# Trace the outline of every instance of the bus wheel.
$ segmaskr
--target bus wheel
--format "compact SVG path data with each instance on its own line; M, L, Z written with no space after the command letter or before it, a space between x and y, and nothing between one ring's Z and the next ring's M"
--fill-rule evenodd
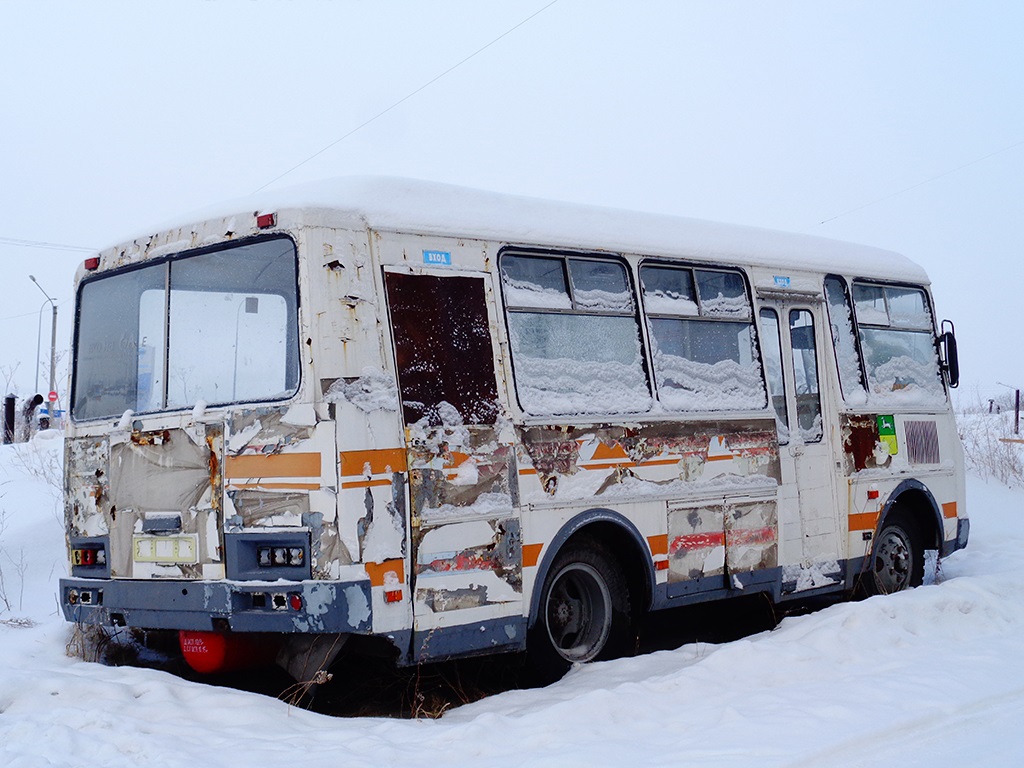
M560 553L549 573L540 596L539 616L529 638L528 652L532 669L541 682L550 682L563 676L572 664L617 657L626 651L631 630L629 591L620 568L613 557L598 543L586 540L569 546Z
M889 594L920 585L923 581L924 563L923 545L917 527L909 517L901 513L895 513L889 517L879 534L872 552L871 567L865 575L865 590L869 595Z

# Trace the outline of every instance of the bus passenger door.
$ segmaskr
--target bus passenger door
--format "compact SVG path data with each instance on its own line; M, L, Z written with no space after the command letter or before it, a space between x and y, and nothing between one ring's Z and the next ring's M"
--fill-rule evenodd
M781 480L779 491L780 564L782 568L782 592L791 593L836 585L842 582L840 529L833 487L833 450L828 427L834 420L830 405L823 397L820 374L822 327L820 305L795 305L781 301L761 301L760 328L769 392L778 427Z
M521 541L519 517L514 505L514 454L510 430L501 430L501 408L498 397L486 278L480 275L385 272L385 280L404 423L410 482L410 578L414 603L412 658L418 662L476 650L523 647L525 626L522 617Z

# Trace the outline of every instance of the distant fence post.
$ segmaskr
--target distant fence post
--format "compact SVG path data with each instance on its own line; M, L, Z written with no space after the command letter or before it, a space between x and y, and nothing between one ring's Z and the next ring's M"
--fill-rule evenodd
M1015 394L1015 408L1014 431L1014 435L1019 435L1021 399L1020 394L1020 389L1016 389Z
M16 399L14 395L9 394L4 399L3 443L4 444L9 444L14 442L15 425L15 403Z

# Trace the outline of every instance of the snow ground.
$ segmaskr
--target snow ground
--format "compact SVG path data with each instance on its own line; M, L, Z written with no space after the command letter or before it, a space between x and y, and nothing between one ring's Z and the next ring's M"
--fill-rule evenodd
M60 463L61 441L36 438L30 445L0 447L0 568L3 574L0 604L0 766L48 766L435 765L528 766L623 765L666 766L959 766L981 762L992 767L1024 764L1024 592L1015 581L1024 569L1024 493L971 476L967 490L973 530L969 548L943 561L937 583L901 594L836 605L809 615L786 619L774 630L720 645L692 644L670 651L581 667L547 689L512 691L452 710L439 720L332 718L297 709L269 697L189 682L161 671L85 663L65 655L71 632L56 609L56 581L66 569L58 492L46 479Z

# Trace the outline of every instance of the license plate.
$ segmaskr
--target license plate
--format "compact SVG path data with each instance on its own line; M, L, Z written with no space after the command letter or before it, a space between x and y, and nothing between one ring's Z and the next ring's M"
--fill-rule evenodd
M173 564L194 564L198 561L197 554L198 544L196 535L162 536L133 536L133 554L135 562L144 563Z

